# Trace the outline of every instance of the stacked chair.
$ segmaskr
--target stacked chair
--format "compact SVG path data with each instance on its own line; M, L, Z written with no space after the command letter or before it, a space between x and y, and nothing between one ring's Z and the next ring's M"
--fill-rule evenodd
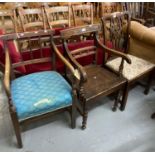
M31 3L18 4L13 9L1 11L1 23L5 24L5 15L11 24L6 24L14 29L2 27L0 39L0 68L4 75L4 87L9 100L9 109L15 132L17 139L18 145L21 149L22 145L21 126L50 116L61 111L68 110L71 117L71 127L76 128L76 110L82 115L82 129L87 128L88 108L88 104L92 101L101 96L105 96L114 95L115 97L112 109L114 112L118 107L121 111L125 110L129 91L132 84L145 77L149 77L144 93L148 95L154 72L154 65L148 61L137 56L133 55L129 52L130 46L130 35L131 15L128 11L124 12L117 8L116 3L112 3L107 7L105 3L50 3L37 3L38 5ZM94 6L102 9L97 11L100 15L99 23L95 24L94 15ZM127 4L122 3L123 10Z

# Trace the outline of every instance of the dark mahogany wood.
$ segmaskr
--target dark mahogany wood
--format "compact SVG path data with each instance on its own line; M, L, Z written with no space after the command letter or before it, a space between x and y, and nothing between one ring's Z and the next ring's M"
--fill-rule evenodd
M126 81L122 76L121 78L121 74L117 74L113 72L105 66L103 65L98 65L97 63L98 57L97 57L99 48L101 49L104 54L104 52L108 52L113 55L123 57L121 58L129 63L130 63L130 59L124 54L108 48L101 43L98 38L98 33L101 29L101 25L96 24L96 25L81 26L81 27L72 28L62 31L61 34L63 40L63 44L66 55L66 56L75 68L79 71L80 75L80 79L79 83L76 88L77 89L78 97L79 100L81 105L78 108L78 109L81 115L82 113L83 118L82 125L82 129L86 128L87 119L88 115L87 107L87 103L91 100L95 99L96 97L109 95L109 94L123 90L126 83ZM79 36L87 35L88 37L88 33L90 35L94 41L94 46L90 46L71 51L68 48L68 42L73 41L75 40L71 37L75 38L75 36L79 38L81 38ZM85 66L81 66L78 61L78 58L86 57L92 55L93 57L93 61L92 63ZM118 97L117 100L118 102Z

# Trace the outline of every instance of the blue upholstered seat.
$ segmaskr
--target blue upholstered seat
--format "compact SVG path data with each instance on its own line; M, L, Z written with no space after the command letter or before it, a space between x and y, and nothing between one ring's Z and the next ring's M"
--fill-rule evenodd
M15 105L19 119L25 119L34 116L40 115L44 113L56 110L65 107L70 106L72 102L71 88L70 86L64 78L58 73L54 71L43 71L45 72L40 72L27 75L16 79L12 81L11 85L11 89L13 104Z

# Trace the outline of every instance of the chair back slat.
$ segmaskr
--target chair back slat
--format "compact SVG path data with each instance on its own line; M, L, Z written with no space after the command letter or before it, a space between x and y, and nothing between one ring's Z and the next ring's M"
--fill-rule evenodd
M12 42L16 49L16 53L20 53L20 61L18 62L13 63L12 66L14 70L20 67L21 66L26 66L32 64L43 63L50 62L52 61L51 57L52 51L51 43L51 39L53 39L53 33L55 33L51 30L43 30L39 31L31 32L20 33L16 33L12 34L4 35L1 36L0 39L4 41L4 44L8 45L8 42ZM43 54L44 52L49 54L45 55ZM10 46L9 48L8 46L9 50L11 50ZM37 52L37 56L36 54ZM26 56L28 57L25 57Z
M130 18L130 14L127 12L117 12L110 15L106 15L102 17L103 34L103 42L105 45L107 41L110 41L112 43L112 47L117 50L121 50L120 49L125 52L127 52L127 47L129 34ZM124 28L126 24L127 26L126 33L124 33L125 29Z
M82 4L72 5L73 18L74 22L74 26L85 25L93 24L93 6L90 2L90 4Z
M70 5L66 6L58 6L54 7L44 8L45 10L46 15L49 28L58 27L66 27L66 26L70 27L71 23L70 22L71 17L69 16L71 16Z

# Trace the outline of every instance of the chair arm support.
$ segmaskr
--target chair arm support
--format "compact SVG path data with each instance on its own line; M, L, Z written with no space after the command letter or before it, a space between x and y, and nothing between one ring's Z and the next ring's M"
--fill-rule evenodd
M53 41L52 40L52 45L53 49L56 54L62 61L71 72L77 80L80 80L80 75L77 69L74 68L69 61L67 61L65 57L61 54Z
M125 54L116 50L112 49L109 48L104 45L97 39L97 44L103 49L110 52L111 54L121 57L126 60L127 63L131 64L131 59Z
M10 62L10 58L8 49L7 48L5 55L5 66L4 77L3 81L5 89L6 92L8 97L10 97L10 74L11 68L10 70L11 67Z
M75 60L76 59L72 57L74 56L72 56L70 50L68 48L66 43L64 43L65 51L68 57L71 62L79 72L80 74L80 82L82 82L82 83L87 81L87 75L85 71L81 65Z

